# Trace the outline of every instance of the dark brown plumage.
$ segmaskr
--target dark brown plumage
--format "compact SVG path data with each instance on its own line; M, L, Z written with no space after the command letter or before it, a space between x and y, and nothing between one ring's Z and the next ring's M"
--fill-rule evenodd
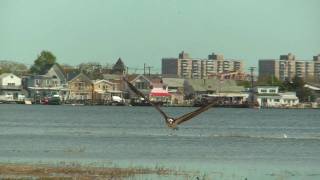
M161 109L158 105L150 101L149 98L145 97L145 95L141 92L133 85L126 79L124 77L123 79L134 93L142 98L143 98L153 106L156 110L160 112L160 113L164 118L168 127L171 128L176 129L178 125L193 118L194 117L207 110L215 103L213 102L211 102L199 108L194 111L188 113L177 118L170 117L163 111Z

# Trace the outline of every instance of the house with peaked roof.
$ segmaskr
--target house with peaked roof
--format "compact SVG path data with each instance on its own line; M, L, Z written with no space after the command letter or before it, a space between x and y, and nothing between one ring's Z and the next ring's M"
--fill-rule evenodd
M21 78L11 73L4 73L0 75L0 101L15 101L24 100L25 95L22 90L21 81L22 81Z
M65 85L67 81L66 75L65 74L63 70L58 64L54 64L47 72L47 73L44 75L48 77L52 77L54 80L55 78L56 86L62 85Z
M93 82L94 86L94 98L95 102L99 103L104 104L111 102L113 96L117 96L122 98L123 94L122 95L122 91L119 90L119 86L118 83L106 80L97 80Z
M151 89L149 96L150 101L157 102L168 103L172 104L171 101L171 95L168 91L168 87L167 84L163 83L164 82L160 79L156 79L158 78L151 80L151 85L150 89Z
M63 71L59 65L58 64L54 64L47 72L46 74L42 75L35 75L27 76L22 79L24 88L28 91L28 96L34 100L36 102L41 100L41 99L55 95L59 95L61 100L65 100L66 97L68 92L67 85L67 80L65 75Z
M168 91L171 95L171 104L183 104L184 102L184 95L185 97L184 91L184 87L185 79L179 78L162 78L163 83L167 85L168 89Z
M80 73L68 82L68 86L69 92L67 100L74 101L84 102L88 100L92 100L92 98L94 91L94 85L92 82L85 74L81 73Z
M112 72L114 74L125 74L126 70L126 68L121 58L119 58L114 66L113 65Z
M137 75L135 76L129 76L128 79L130 83L131 83L140 91L148 98L151 90L150 88L152 83L151 82L146 76L142 75ZM124 87L125 91L126 92L128 93L130 98L138 98L136 94L130 90L130 89L125 83Z

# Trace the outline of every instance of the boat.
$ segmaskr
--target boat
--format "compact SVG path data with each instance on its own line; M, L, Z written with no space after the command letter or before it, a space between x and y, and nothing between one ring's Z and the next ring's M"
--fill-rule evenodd
M130 105L135 106L151 106L151 105L148 100L141 99L137 100L139 99L131 99L130 104ZM158 106L162 106L165 104L162 102L153 102L151 103L158 105Z
M61 105L61 100L59 95L52 95L54 96L50 96L43 98L40 102L40 104L47 105Z
M48 105L61 105L61 101L59 95L58 97L54 96L50 97L48 99Z
M139 101L135 99L132 99L130 102L131 105L134 106L151 106L151 105L148 101L144 100L139 100Z
M31 105L32 103L32 101L30 100L26 100L23 102L27 105Z

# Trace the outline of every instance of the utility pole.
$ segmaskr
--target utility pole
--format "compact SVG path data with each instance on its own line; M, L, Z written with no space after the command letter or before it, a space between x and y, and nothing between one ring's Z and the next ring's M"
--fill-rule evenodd
M253 74L254 70L256 67L250 67L249 70L250 70L251 82L251 87L250 91L251 99L251 105L255 104L254 103L254 88L253 90L254 82L254 78Z
M148 69L148 76L152 75L151 74L151 68L154 68L151 66L147 66L145 62L144 65L144 69L143 67L144 73L143 75L146 75L146 69Z
M91 87L91 105L95 104L94 103L94 85L92 82Z
M151 68L154 68L152 66L148 66L146 67L148 70L148 74L150 77L151 73Z

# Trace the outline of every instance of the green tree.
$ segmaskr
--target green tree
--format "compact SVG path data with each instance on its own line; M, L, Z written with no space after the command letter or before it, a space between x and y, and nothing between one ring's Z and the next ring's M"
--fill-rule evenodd
M314 99L314 96L310 89L304 87L306 83L305 82L303 79L297 76L295 76L292 80L291 82L286 81L287 86L288 90L295 91L297 95L297 96L301 102L313 101L312 100Z
M103 79L103 73L102 71L103 69L101 64L97 62L89 62L87 63L82 63L80 64L78 70L79 68L79 72L83 72L85 74L91 79Z
M32 74L45 74L56 62L56 57L49 51L42 51L38 56L30 70Z
M22 75L23 75L27 74L28 70L27 66L21 63L16 62L12 61L7 61L3 60L5 61L0 61L0 74L3 73L12 73L19 76Z
M315 97L311 90L305 87L301 88L300 88L296 90L297 97L298 97L301 102L307 102L314 101L315 99Z
M236 81L236 82L238 86L242 86L246 88L250 88L251 86L251 82L249 81Z

